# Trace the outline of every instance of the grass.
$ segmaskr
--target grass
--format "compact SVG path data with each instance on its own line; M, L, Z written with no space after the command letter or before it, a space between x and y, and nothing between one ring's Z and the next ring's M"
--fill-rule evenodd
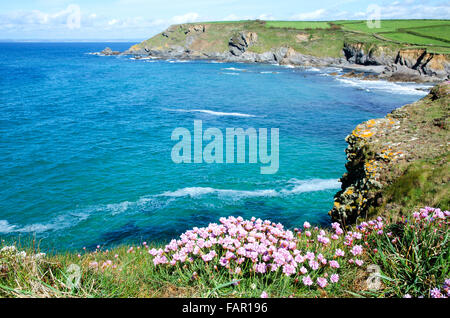
M407 44L423 45L438 46L449 46L450 48L450 43L435 39L421 36L404 32L386 32L384 33L379 33L379 35L391 40Z
M377 252L372 255L373 262L380 265L382 269L381 275L386 277L386 287L381 294L388 297L395 295L409 295L413 297L417 297L424 296L425 293L437 287L439 288L443 281L448 278L450 255L448 246L450 238L448 227L434 224L435 221L430 221L419 216L393 223L384 230L392 235L386 236L375 236L371 243L372 248L376 248Z
M397 32L399 29L412 28L420 28L432 26L446 26L450 25L450 20L380 20L380 28L371 28L368 26L366 21L352 21L334 22L337 24L341 25L344 29L354 31L358 31L366 33Z
M299 29L301 30L306 29L329 29L331 26L329 22L319 21L267 21L265 25L269 28L278 28Z
M391 204L389 211L389 216L393 219L397 219L403 215L405 215L410 211L416 209L422 205L435 206L444 210L450 210L450 152L435 158L418 160L409 165L405 172L390 185L386 190L384 194L385 202ZM387 209L385 205L380 209Z
M156 264L154 255L164 255L170 259L175 257L174 251L166 245L166 252L155 250L162 246L149 246L144 243L138 246L122 246L111 249L98 248L93 251L84 251L80 253L64 253L49 255L37 255L38 251L32 248L0 245L0 297L180 297L260 297L264 292L270 297L402 297L405 293L428 297L430 289L441 285L448 276L449 251L448 246L448 214L445 218L421 219L420 226L408 227L413 223L392 224L384 223L381 218L363 223L349 232L344 232L338 226L332 229L306 228L295 233L290 242L295 242L295 247L301 254L314 253L312 260L319 260L321 255L329 261L314 269L308 259L299 261L298 272L301 266L307 268L308 274L298 273L287 275L281 269L260 274L256 272L249 258L238 266L243 270L239 273L235 272L236 261L230 260L229 266L222 266L219 259L229 253L217 244L210 247L201 247L199 257L191 253L192 260L171 264ZM369 289L367 267L373 263L381 268L381 285L374 289ZM213 259L205 262L200 256L214 250L219 254ZM320 277L328 279L328 285L320 288L315 280ZM313 284L309 287L302 282L306 275L312 278ZM332 273L339 273L339 282L331 283L330 278ZM341 248L345 255L336 257L336 250ZM339 264L340 268L330 267L332 260ZM283 241L280 236L279 248L283 249ZM327 237L329 242L320 241L320 237ZM251 221L243 221L243 224L258 224ZM355 264L357 258L364 264L360 265ZM278 235L278 230L266 234ZM430 216L438 213L429 210ZM201 244L197 237L195 244ZM251 242L241 238L242 242Z
M412 30L408 29L405 30L407 31L413 32L415 33L422 36L435 38L445 41L450 42L450 22L448 25L442 26L430 27L416 28Z

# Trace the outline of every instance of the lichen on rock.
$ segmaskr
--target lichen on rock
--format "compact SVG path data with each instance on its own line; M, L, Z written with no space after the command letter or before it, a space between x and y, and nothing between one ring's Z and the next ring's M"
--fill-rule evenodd
M335 201L333 207L329 213L333 220L346 225L355 223L358 218L367 216L373 210L386 203L384 193L386 188L394 182L407 168L415 160L434 157L448 153L449 136L448 131L449 105L449 93L450 83L446 82L434 87L428 96L413 104L404 106L395 110L384 118L370 120L358 125L346 139L348 146L346 150L347 160L346 166L347 172L341 177L342 189L335 196Z

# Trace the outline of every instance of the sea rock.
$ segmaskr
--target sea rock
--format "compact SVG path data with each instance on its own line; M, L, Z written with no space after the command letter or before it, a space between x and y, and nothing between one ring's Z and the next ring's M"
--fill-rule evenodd
M102 51L100 53L106 56L118 55L121 53L118 51L113 51L111 48L107 47Z

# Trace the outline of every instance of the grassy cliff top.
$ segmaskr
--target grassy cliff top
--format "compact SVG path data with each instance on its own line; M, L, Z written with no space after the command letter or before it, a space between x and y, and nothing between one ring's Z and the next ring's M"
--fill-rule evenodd
M196 36L193 48L198 51L215 52L223 52L227 50L228 42L231 37L242 31L251 32L256 32L258 36L258 42L248 50L257 53L266 52L273 48L284 46L288 46L303 54L319 56L339 57L344 43L363 43L370 46L375 45L396 50L403 48L426 48L429 53L450 54L450 20L380 20L380 28L370 28L366 21L269 21L248 21L232 21L191 23L171 26L165 31L133 47L135 49L149 48L154 49L163 49L173 46L179 46L183 47L192 40L192 35ZM204 26L205 30L200 34L194 30L195 26Z

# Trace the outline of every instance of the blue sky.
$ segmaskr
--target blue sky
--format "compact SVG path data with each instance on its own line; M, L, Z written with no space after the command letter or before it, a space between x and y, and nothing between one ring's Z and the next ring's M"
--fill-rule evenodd
M142 40L162 31L171 24L204 21L255 19L276 20L326 20L349 19L367 19L370 14L369 5L379 5L382 19L403 18L430 18L450 19L450 2L441 0L399 0L395 1L377 0L277 0L143 0L13 0L15 1L0 1L0 39L110 39L119 39Z

